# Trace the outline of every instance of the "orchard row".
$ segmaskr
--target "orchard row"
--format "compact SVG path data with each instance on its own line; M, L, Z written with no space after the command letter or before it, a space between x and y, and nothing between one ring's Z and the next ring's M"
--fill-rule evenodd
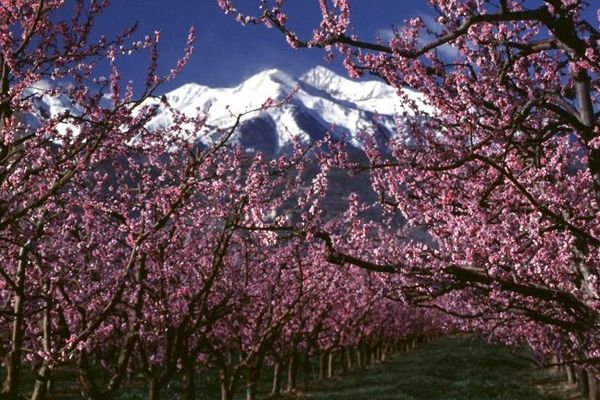
M591 399L597 395L600 228L600 128L598 103L600 60L598 18L584 1L539 0L537 7L514 0L430 0L437 17L434 27L415 17L385 41L366 42L349 33L352 9L347 0L319 1L323 19L308 39L294 33L294 16L286 14L285 1L259 2L259 14L250 16L227 0L218 3L243 24L263 24L282 32L292 47L322 47L330 58L338 51L352 77L370 71L395 88L408 111L398 117L398 133L383 147L364 131L361 157L354 157L344 143L328 137L311 146L297 142L288 154L272 158L244 151L234 145L242 114L225 130L208 126L205 115L184 115L172 109L172 124L150 131L146 126L167 102L154 96L164 82L174 79L191 57L194 38L192 30L181 59L167 75L158 74L158 32L136 41L132 29L113 39L93 40L93 21L107 5L96 1L18 0L2 7L0 99L2 130L0 149L0 346L4 361L6 397L15 399L25 392L24 377L33 369L36 385L26 396L43 400L58 372L75 367L80 392L87 398L106 398L119 393L132 380L143 380L152 399L170 382L181 375L191 399L195 371L205 367L218 369L223 399L230 399L242 379L251 399L263 364L281 365L298 354L337 354L378 349L380 355L415 338L456 330L475 331L516 347L527 345L541 364L557 363L579 371L579 381L589 385ZM345 211L333 216L324 206L332 175L368 173L377 201L372 203L353 193L345 200ZM142 92L121 79L118 66L128 54L151 53ZM69 106L54 114L40 109L40 104L54 97ZM263 107L285 107L288 99L269 99ZM407 86L422 94L418 102L404 94Z

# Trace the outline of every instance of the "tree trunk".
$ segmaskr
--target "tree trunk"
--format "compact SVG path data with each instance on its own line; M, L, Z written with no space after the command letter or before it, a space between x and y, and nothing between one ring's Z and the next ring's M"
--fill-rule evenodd
M290 356L288 364L288 368L287 383L286 392L290 393L296 391L297 381L297 354L294 350Z
M341 374L344 375L347 373L349 368L348 363L349 358L348 355L348 351L349 351L347 347L342 347L340 351L340 360Z
M159 379L155 377L153 377L149 379L148 386L148 400L159 400L160 396L160 391L161 387L160 386Z
M348 347L346 353L345 352L347 369L350 370L353 368L353 354L354 348L352 347Z
M552 371L557 374L560 374L561 372L561 366L557 364L559 364L558 357L556 356L552 356L550 360L550 363L554 365L551 367L551 371Z
M257 386L260 374L261 364L260 361L252 365L248 369L247 381L246 394L246 400L256 400Z
M391 346L390 344L385 344L383 348L382 355L382 361L385 361L389 359L391 355L392 351Z
M51 383L51 371L46 360L44 360L41 367L38 371L34 389L31 400L44 400L49 392ZM46 352L50 352L51 348L51 337L52 333L51 318L50 311L51 313L52 303L50 299L50 290L51 288L50 281L46 280L44 284L44 292L48 298L45 305L42 324L43 338L43 347Z
M577 368L577 376L579 385L579 389L581 394L583 397L587 397L589 393L588 376L586 371L582 368Z
M311 357L310 355L307 351L304 355L303 362L303 384L306 385L310 382L311 378L312 367L311 362Z
M33 393L32 392L31 400L45 400L47 395L50 391L50 377L51 373L45 362L37 373L38 377L36 381Z
M232 400L232 392L230 389L230 378L225 368L220 368L219 371L219 375L221 394L221 400Z
M25 292L26 270L28 248L31 242L27 242L20 250L19 255L19 260L17 266L17 273L16 286L14 298L14 318L11 331L11 347L5 362L6 373L6 377L3 388L4 395L7 400L16 400L20 389L21 369L21 359L23 343L24 301Z
M274 366L273 374L273 378L272 389L270 395L271 396L275 396L280 394L281 390L282 367L282 366L280 362L276 362Z
M326 376L326 359L327 353L320 353L319 356L319 380L324 380Z
M183 390L183 400L195 400L196 397L195 386L196 383L195 378L196 371L195 366L195 357L186 357L184 369L182 378Z
M82 397L86 400L102 400L106 398L105 396L102 396L93 378L90 373L89 368L87 357L85 350L81 350L79 354L78 365L79 384Z
M328 378L332 378L334 376L335 370L335 355L334 351L332 351L328 353L328 361L327 376Z
M571 365L567 365L566 367L567 375L567 379L568 383L570 386L574 386L576 383L576 377L574 369L575 368Z
M599 396L598 387L598 381L594 375L595 374L588 372L587 371L588 379L588 387L589 397L588 395L589 400L598 400L598 394Z

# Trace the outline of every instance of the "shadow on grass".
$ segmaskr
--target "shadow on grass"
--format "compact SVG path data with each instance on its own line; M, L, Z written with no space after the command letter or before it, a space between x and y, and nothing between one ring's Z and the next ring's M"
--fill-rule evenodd
M389 361L372 366L364 370L356 370L344 376L321 382L312 383L294 398L321 400L541 400L576 399L576 390L571 387L568 392L555 381L556 387L543 382L557 378L540 371L533 373L532 366L525 360L511 355L504 347L492 345L467 337L454 337L442 339ZM75 370L71 368L63 368L56 376L52 400L72 400L81 399L79 392ZM196 378L198 400L219 399L219 385L215 370L203 370ZM142 400L147 398L146 387L143 380L137 379L117 393L114 399L123 400ZM175 378L161 393L161 399L170 400L181 399L181 382ZM271 373L270 368L266 368L259 383L260 398L266 399L270 388ZM25 376L24 391L33 388L33 376ZM239 400L245 398L241 387L234 399ZM283 395L278 399L290 399L291 397ZM540 387L547 395L542 394L536 386Z
M318 400L492 400L528 400L547 399L528 383L531 372L531 364L510 354L503 347L486 344L474 339L466 338L447 338L439 341L393 360L378 365L366 371L358 371L334 381L323 383L308 390L303 397Z

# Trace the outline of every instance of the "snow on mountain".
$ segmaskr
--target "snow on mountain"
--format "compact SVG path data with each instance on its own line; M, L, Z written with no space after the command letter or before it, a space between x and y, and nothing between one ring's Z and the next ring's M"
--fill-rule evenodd
M21 95L22 99L27 99L31 102L27 112L19 112L20 118L31 128L35 128L39 127L41 121L67 113L73 116L81 116L84 112L80 106L75 105L73 101L65 94L60 91L52 82L45 80L40 80L25 89ZM68 122L60 122L54 127L61 137L71 137L79 133L79 127ZM109 94L105 94L100 100L100 106L104 108L109 109L113 107ZM60 143L61 139L55 138L56 143Z
M340 76L324 67L318 66L295 78L277 69L269 69L261 72L232 87L214 88L193 83L189 83L165 94L171 108L190 116L195 116L199 113L207 115L207 123L204 131L196 132L190 139L205 144L213 140L215 128L229 128L239 114L246 113L233 139L250 151L260 151L270 154L275 154L286 149L296 136L306 143L318 140L328 133L338 136L349 137L353 145L360 146L358 136L361 131L368 130L374 133L383 144L397 131L395 116L408 111L403 105L403 100L392 88L380 81L356 81ZM74 115L80 114L64 96L36 96L34 111L25 117L33 127L37 120L56 115L68 110ZM172 120L172 112L157 99L150 99L147 103L159 105L157 116L147 124L150 130L169 126ZM278 101L290 97L290 102L281 107L274 107L253 112L248 111L259 109L269 99ZM41 81L29 88L25 95L35 95L51 87L48 82ZM405 96L422 104L418 93L405 90ZM57 127L60 132L71 128L66 122ZM106 106L110 107L108 98Z
M226 128L233 123L237 115L261 107L267 99L280 100L294 93L290 103L283 107L277 107L248 114L243 119L235 139L249 150L263 151L272 154L284 149L291 141L294 136L299 136L306 143L322 138L328 131L336 135L349 134L354 145L360 145L356 136L361 130L370 129L389 138L396 130L394 116L404 111L402 100L391 87L379 81L355 81L342 77L320 65L310 70L298 78L294 78L279 70L271 69L260 72L236 86L227 88L213 88L191 83L167 93L166 97L172 107L187 115L195 115L199 112L208 112L207 126ZM149 129L167 126L172 118L170 112L162 107L158 116L151 121ZM208 141L208 132L199 132L195 139L204 142ZM418 93L406 91L409 98L419 101Z

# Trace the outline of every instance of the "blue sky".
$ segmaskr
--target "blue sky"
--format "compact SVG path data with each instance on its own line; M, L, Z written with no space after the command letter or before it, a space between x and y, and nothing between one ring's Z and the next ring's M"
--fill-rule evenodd
M189 27L193 24L197 29L197 40L193 57L183 74L174 82L164 88L169 89L187 82L195 82L211 86L231 86L266 68L279 68L293 75L298 75L315 65L326 65L322 51L305 49L291 50L280 33L261 26L242 27L218 8L216 0L114 0L96 26L97 31L109 35L119 31L124 27L139 21L138 37L157 29L161 30L161 64L164 69L170 68L181 54ZM378 31L390 28L392 24L400 25L405 19L427 12L423 1L387 0L354 0L352 19L356 31L361 37L371 40L375 38ZM318 23L319 13L318 2L314 0L290 0L289 5L290 24L294 30L308 34L313 26ZM144 59L130 59L122 66L124 76L139 82L143 80L145 72ZM237 0L237 3L252 11L257 10L259 0ZM334 62L328 67L339 72L343 72L339 62ZM421 9L415 5L421 3Z
M280 33L262 26L242 27L229 16L225 16L214 0L113 0L106 12L96 23L96 32L110 37L135 22L139 22L138 39L157 29L161 31L161 65L164 71L168 71L182 54L189 27L193 25L197 28L197 40L194 54L190 63L176 81L170 83L162 89L169 90L188 82L195 82L210 86L231 86L266 68L279 68L293 75L299 75L315 65L325 65L340 73L344 73L339 59L328 65L323 59L323 52L317 49L291 49ZM359 36L364 40L374 40L379 32L385 31L393 25L402 25L405 20L420 15L427 20L433 16L432 10L427 7L425 0L351 0L352 10L352 25ZM320 13L317 0L287 0L290 28L306 37L319 22ZM134 58L121 65L123 76L138 83L144 80L147 58ZM253 14L258 10L259 0L235 0L237 6ZM587 9L588 20L595 24L594 6ZM527 0L526 5L539 6L540 0Z

